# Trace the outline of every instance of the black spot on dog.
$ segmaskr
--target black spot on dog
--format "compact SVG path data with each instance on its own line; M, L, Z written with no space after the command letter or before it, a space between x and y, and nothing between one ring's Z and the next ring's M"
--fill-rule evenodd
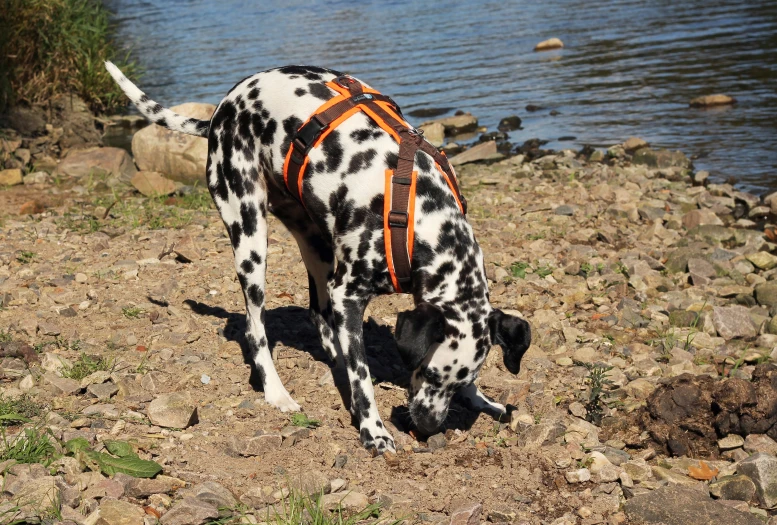
M252 303L257 306L261 306L264 301L264 293L257 284L251 284L246 291L247 296Z
M327 101L333 97L331 90L325 84L319 83L311 83L308 85L308 89L311 95L323 101Z
M368 150L354 154L350 160L347 172L349 174L354 174L360 171L365 170L371 166L373 160L377 155L377 151L374 149L368 149Z
M161 119L155 121L156 124L163 127L167 127L168 125L165 118L161 118Z
M247 94L247 98L250 100L256 100L259 95L260 91L258 88L254 88Z
M149 108L149 111L154 114L157 114L161 112L164 108L159 104L155 104L155 105Z
M266 146L269 146L273 144L273 138L275 133L277 129L277 123L275 119L270 119L267 123L264 130L261 135L260 139L262 144Z
M252 273L254 268L254 267L253 263L249 260L243 260L240 265L241 269L247 274Z
M253 79L255 80L250 81L247 85L248 88L252 88L258 83L258 79Z
M302 97L306 95L307 93L307 91L302 88L297 88L294 92L297 97Z
M430 171L432 168L432 164L430 163L428 155L419 150L415 154L415 161L416 165L420 171Z
M230 238L232 243L233 249L237 249L239 246L241 241L242 229L238 222L233 222L229 227Z
M257 227L257 209L253 204L244 202L241 203L240 212L243 230L246 236L251 237L256 233Z
M262 257L256 251L252 250L250 252L250 261L258 265L262 264Z
M470 371L468 367L463 367L457 372L456 376L457 380L461 381L468 377Z
M288 153L292 139L296 133L296 131L303 125L303 121L293 115L284 120L282 124L285 135L281 147L281 154L285 157Z
M384 160L387 169L395 170L397 167L398 158L398 154L394 152L386 152Z
M340 133L336 130L330 133L323 142L321 146L326 160L326 168L328 172L336 171L342 163L343 159L344 151L340 141Z

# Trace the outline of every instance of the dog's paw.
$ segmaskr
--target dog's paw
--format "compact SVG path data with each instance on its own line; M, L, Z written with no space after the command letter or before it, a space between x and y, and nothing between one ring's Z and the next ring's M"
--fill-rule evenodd
M269 404L277 408L282 412L297 412L301 411L300 405L296 402L293 399L284 389L282 392L265 392L265 401Z
M376 455L381 455L386 452L396 453L396 450L393 438L384 430L379 429L375 429L371 432L368 428L362 428L360 432L360 438L362 443L365 448L372 451Z

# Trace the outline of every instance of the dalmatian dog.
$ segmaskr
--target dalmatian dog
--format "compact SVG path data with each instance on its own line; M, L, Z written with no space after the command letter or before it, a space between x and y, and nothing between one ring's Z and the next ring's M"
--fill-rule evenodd
M283 385L274 366L265 330L265 282L268 238L267 211L273 213L295 237L308 273L311 317L320 334L321 344L334 361L339 354L347 370L351 393L350 408L363 445L379 453L395 451L395 445L379 414L366 360L362 329L364 310L375 296L394 292L386 261L383 224L385 169L395 169L399 153L396 141L361 111L347 119L311 150L303 188L303 204L294 198L283 182L283 163L296 131L323 103L338 94L325 85L342 73L312 66L288 66L261 72L239 82L222 100L209 121L183 117L151 100L109 61L106 68L139 111L151 122L175 131L208 138L207 185L230 237L247 311L246 338L262 381L266 401L284 412L301 410ZM486 396L473 384L493 344L502 346L504 366L516 375L523 355L531 342L528 322L491 307L482 253L444 178L428 155L418 150L415 159L417 179L411 285L405 288L414 296L415 309L398 314L395 335L399 353L412 373L408 390L409 415L420 432L431 435L442 425L454 394L475 410L484 411L496 417L506 415L507 409Z

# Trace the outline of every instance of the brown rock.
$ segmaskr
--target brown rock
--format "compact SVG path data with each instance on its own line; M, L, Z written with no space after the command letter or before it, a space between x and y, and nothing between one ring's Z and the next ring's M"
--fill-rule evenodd
M128 502L112 499L103 499L98 510L95 525L143 525L145 514L141 508Z
M197 408L189 392L160 395L149 404L148 411L149 418L153 424L163 427L183 429L198 422Z
M558 49L565 47L563 43L559 38L554 37L540 42L534 47L534 51L542 51Z
M495 141L488 141L479 144L451 158L450 163L455 166L461 165L472 162L497 158L502 157L497 151L497 146Z
M649 146L648 142L643 139L636 137L631 137L625 141L622 145L626 152L631 153L643 147Z
M443 126L445 135L450 136L477 130L478 122L477 118L469 113L463 113L461 114L425 122L420 125L420 127L426 127L435 124L439 124Z
M715 213L708 209L699 209L697 210L693 210L683 215L682 222L684 227L689 230L697 226L706 224L721 225L725 224L717 217Z
M130 182L139 192L145 196L152 197L150 196L168 195L174 193L176 189L175 182L165 177L160 173L148 171L138 171L132 178Z
M22 184L23 181L21 169L15 168L9 169L0 170L0 186L12 186Z
M171 131L157 125L151 125L135 133L132 140L132 152L138 167L142 170L163 173L168 177L186 183L205 182L205 170L207 158L207 139ZM216 109L212 104L186 103L170 108L175 112L189 117L208 120Z
M736 99L730 96L723 94L713 94L715 95L710 95L698 97L691 100L689 105L692 107L707 107L725 105L731 105L736 103Z
M111 147L93 148L78 150L72 150L57 167L56 174L78 178L90 176L115 176L125 183L129 183L132 178L137 171L131 157L124 149Z
M199 525L211 519L219 518L219 512L217 508L209 503L191 497L187 497L180 501L167 512L160 520L161 525Z
M480 516L482 512L482 505L479 503L473 503L458 508L451 513L451 518L450 525L480 525Z

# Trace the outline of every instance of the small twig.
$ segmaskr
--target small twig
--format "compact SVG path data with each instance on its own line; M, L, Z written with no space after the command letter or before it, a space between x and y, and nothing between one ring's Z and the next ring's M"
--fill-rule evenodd
M176 245L176 243L172 243L168 249L167 243L165 243L165 245L162 251L158 257L157 258L158 260L162 260L162 258L173 253Z
M110 204L104 213L102 217L102 220L105 220L107 218L110 211L113 207L117 204L118 200L115 200L114 202Z

